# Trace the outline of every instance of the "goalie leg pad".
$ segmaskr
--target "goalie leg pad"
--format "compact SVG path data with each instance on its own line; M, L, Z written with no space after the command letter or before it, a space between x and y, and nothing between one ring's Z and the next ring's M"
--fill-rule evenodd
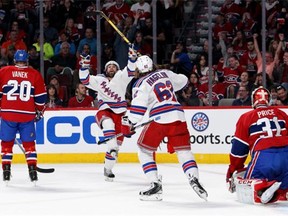
M240 177L238 177L235 181L236 190L237 196L239 202L251 204L262 203L264 204L273 202L277 201L279 196L277 192L281 184L281 182L261 180L259 179L244 179Z

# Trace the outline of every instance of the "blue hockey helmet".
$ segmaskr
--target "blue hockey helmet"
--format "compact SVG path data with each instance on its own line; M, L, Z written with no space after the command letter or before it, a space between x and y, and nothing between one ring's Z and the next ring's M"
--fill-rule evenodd
M28 60L29 55L28 54L25 50L17 50L15 54L14 55L14 62L27 62Z

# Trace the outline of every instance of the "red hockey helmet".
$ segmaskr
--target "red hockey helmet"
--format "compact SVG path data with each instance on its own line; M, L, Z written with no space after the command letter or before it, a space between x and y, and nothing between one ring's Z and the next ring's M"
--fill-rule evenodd
M269 103L270 99L270 93L267 89L262 86L260 86L253 91L251 96L252 106L254 109L260 107L267 107Z

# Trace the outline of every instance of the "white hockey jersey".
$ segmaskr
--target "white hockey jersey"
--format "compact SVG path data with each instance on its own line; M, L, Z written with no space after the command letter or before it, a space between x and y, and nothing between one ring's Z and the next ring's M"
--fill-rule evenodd
M135 68L135 63L128 61L128 65L122 70L118 70L113 78L109 81L107 77L103 75L98 75L94 76L89 74L89 69L80 69L79 74L80 81L88 88L93 90L97 92L97 97L99 105L99 110L109 109L118 114L127 111L127 102L125 99L126 90L127 86L134 76Z
M177 74L169 70L163 70L159 70L149 74L145 77L141 78L134 84L132 92L132 99L130 111L129 116L129 120L133 123L137 123L141 121L147 110L148 110L150 118L155 119L156 122L165 124L177 121L185 121L184 111L181 106L176 97L175 92L180 90L187 85L188 79L185 75L181 74Z

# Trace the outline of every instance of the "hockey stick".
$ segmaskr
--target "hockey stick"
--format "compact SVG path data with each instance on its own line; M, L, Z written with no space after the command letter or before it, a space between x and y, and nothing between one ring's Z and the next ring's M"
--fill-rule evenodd
M96 11L96 14L100 14L100 16L102 16L114 29L122 38L129 46L131 46L131 42L129 40L118 28L110 19L110 18L106 16L106 14L102 11L98 11L100 10Z
M43 173L52 173L56 170L53 168L41 168L37 166L36 169L38 172ZM18 146L24 154L25 156L25 151L24 149L17 139L16 137L15 141Z
M144 122L140 124L135 126L134 128L133 126L133 130L134 130L138 128L142 127L149 124L154 121L160 119L160 116L156 117L158 118L148 120L147 122ZM104 140L98 142L97 144L100 145L107 142L108 141L112 139L117 138L124 135L122 134L124 133L120 133L118 134L117 134L114 136L108 138Z

